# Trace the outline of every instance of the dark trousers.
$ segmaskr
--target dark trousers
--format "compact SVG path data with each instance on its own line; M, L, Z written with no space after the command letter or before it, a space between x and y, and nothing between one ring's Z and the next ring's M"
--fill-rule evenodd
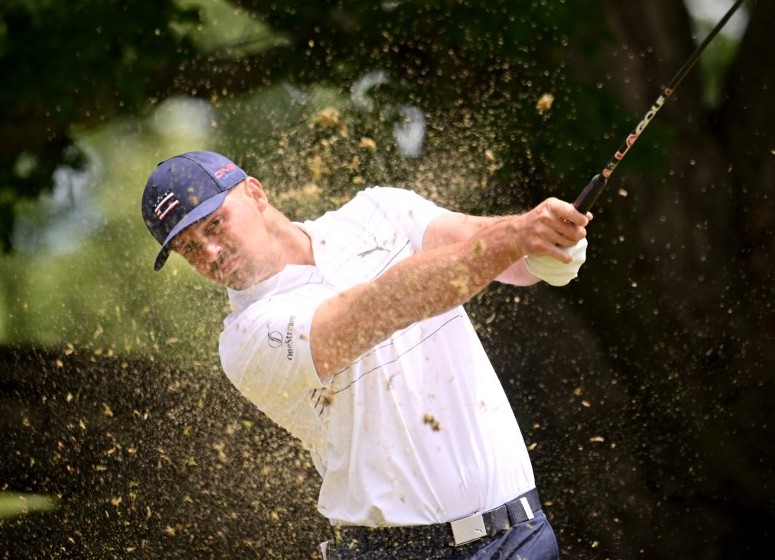
M390 559L411 560L557 560L559 556L559 549L553 529L542 511L536 511L534 518L518 524L494 536L483 538L458 547L429 542L387 542L383 540L379 542L329 541L327 548L327 560L386 560Z

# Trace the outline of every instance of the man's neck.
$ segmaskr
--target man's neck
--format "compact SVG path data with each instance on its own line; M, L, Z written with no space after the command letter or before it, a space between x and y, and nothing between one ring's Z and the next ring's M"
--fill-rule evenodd
M314 254L312 248L312 242L310 237L306 230L296 224L291 224L296 231L294 235L296 237L297 255L294 260L293 264L310 265L314 265Z
M304 265L314 265L314 257L311 239L308 233L298 224L293 222L278 210L271 208L271 211L274 215L272 221L274 225L274 239L276 246L280 252L277 256L283 265L291 264Z

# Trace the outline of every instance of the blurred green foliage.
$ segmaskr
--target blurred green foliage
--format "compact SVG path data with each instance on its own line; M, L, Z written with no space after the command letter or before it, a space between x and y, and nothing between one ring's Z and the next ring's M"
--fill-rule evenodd
M0 519L5 519L34 512L38 512L55 510L58 506L58 500L54 497L32 494L24 494L8 492L0 492Z

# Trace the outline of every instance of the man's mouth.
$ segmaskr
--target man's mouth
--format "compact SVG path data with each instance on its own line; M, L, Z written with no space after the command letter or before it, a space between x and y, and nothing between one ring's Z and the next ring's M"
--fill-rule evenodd
M232 254L222 255L213 265L212 268L213 276L220 281L224 280L234 272L237 262L237 258Z

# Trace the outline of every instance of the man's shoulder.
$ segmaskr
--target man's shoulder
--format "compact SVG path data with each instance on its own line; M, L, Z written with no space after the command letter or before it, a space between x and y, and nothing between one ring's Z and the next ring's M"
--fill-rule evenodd
M399 187L374 185L357 192L353 197L347 200L339 208L327 212L316 219L305 221L303 225L311 227L331 225L343 221L362 223L368 226L375 212L385 215L410 209L426 200L412 190Z

